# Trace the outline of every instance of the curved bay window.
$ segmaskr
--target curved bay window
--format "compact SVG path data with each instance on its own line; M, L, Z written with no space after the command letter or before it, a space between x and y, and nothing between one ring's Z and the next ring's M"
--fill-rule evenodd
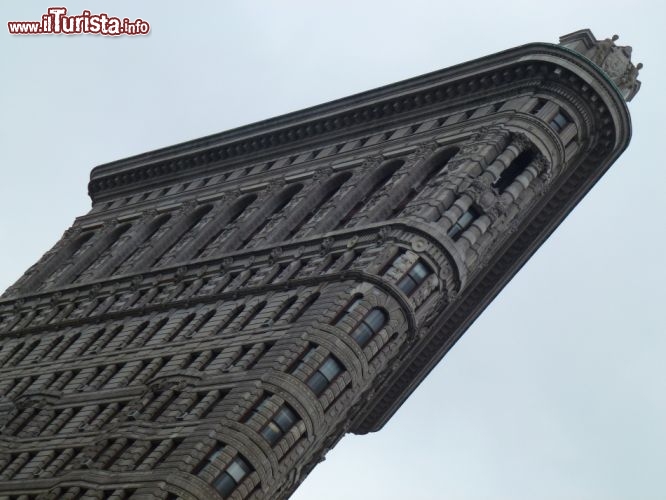
M383 310L379 308L372 308L350 334L351 337L363 348L388 322L388 314Z
M474 221L480 216L480 212L474 207L471 207L463 213L452 227L448 230L447 235L455 241L457 241L463 233L463 232L469 228Z
M223 472L213 481L212 485L219 493L225 497L229 496L237 487L244 478L253 471L252 467L241 456L237 456Z
M274 445L297 423L299 419L296 413L286 404L284 404L260 432L260 433L272 447Z
M270 418L265 426L259 432L270 445L274 446L300 419L295 410L285 402L279 408ZM272 395L268 394L250 412L243 421L247 422L269 405Z
M432 272L432 271L423 261L418 260L411 268L397 283L397 287L408 296L412 295L415 290L421 285Z
M306 383L311 390L319 397L344 370L343 366L339 360L330 354L320 366L317 371L310 376Z

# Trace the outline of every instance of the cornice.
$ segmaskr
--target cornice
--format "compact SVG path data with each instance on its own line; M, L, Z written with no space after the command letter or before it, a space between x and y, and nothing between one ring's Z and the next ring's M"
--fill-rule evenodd
M548 68L535 63L553 64L581 76L603 94L603 101L611 101L621 111L615 114L618 141L631 132L626 105L617 88L596 65L577 53L553 44L536 43L526 45L324 104L206 137L146 153L96 167L91 174L88 192L94 201L196 175L226 170L241 162L255 161L262 158L270 159L289 151L318 144L325 144L390 123L394 123L450 108L479 99L487 100L489 95L500 93L508 87L519 85L531 86L548 76Z

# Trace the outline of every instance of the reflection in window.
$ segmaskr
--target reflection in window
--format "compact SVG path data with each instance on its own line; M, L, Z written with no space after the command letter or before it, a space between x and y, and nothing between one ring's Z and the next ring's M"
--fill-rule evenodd
M469 209L464 212L452 227L448 230L447 235L455 241L457 241L465 230L469 228L475 219L479 217L479 212L474 207L470 207Z
M432 271L423 261L419 260L412 267L397 283L397 287L408 296L412 295L414 291L419 287L432 272Z
M363 348L384 326L388 320L388 316L385 311L379 308L373 308L354 329L349 335Z
M312 374L306 383L317 396L321 395L331 384L343 370L342 364L333 356L329 355L316 372Z
M225 497L231 494L246 476L254 470L251 467L244 459L239 456L237 456L231 463L224 472L221 473L213 482L213 487L221 494Z

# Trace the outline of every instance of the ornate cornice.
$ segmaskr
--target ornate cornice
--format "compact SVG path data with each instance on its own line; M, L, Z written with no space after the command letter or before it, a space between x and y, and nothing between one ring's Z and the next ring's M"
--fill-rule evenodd
M136 191L188 175L195 175L215 169L224 170L242 162L254 161L263 157L270 159L287 151L306 148L313 145L331 142L345 136L349 137L376 127L418 116L430 114L477 100L487 100L490 93L499 93L522 86L529 87L553 77L561 77L563 69L594 76L607 87L606 91L615 95L618 105L625 106L623 97L600 68L578 53L555 45L538 43L522 46L469 62L311 108L236 129L96 167L91 174L89 193L93 201L130 191Z

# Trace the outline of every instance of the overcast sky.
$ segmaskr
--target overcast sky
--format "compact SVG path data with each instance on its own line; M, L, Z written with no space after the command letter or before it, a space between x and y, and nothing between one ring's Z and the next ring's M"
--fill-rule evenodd
M286 113L534 41L557 43L559 36L588 26L599 39L619 34L619 43L634 46L633 62L643 62L641 91L630 105L634 136L628 149L379 433L345 437L300 487L293 500L430 499L477 500L666 499L666 347L664 307L666 236L662 205L666 183L664 156L665 11L660 2L530 1L476 2L372 1L238 1L202 2L70 1L62 3L72 14L83 10L149 21L152 32L146 37L56 36L9 36L6 21L39 19L52 4L41 1L0 3L0 88L0 289L6 288L58 240L64 230L91 206L85 190L91 168L102 163Z

